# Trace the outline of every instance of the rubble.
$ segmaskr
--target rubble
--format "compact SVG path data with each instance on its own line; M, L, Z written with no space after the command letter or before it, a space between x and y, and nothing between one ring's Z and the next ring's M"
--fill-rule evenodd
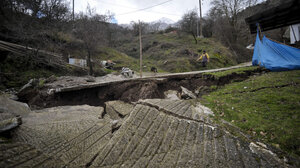
M0 113L0 133L7 131L13 130L12 129L17 127L22 124L22 120L20 116L13 116L12 114L6 113Z
M38 86L39 82L39 80L37 79L32 79L18 91L17 96L20 97L24 98L27 97L33 97L38 94L38 91L36 87Z
M176 100L180 100L181 98L179 93L177 92L179 91L173 90L169 90L164 92L165 98L165 99Z
M1 95L0 98L0 114L2 113L6 113L11 115L14 116L19 116L23 117L28 115L31 111L27 104L23 103L13 100L10 99L6 97Z
M182 90L181 94L181 98L184 99L196 99L197 98L195 94L191 91L181 86L181 90Z
M86 82L95 82L96 81L94 77L90 76L88 76L86 80Z
M123 66L121 73L123 76L123 77L128 78L133 78L134 74L134 70L133 72L131 69L124 67Z

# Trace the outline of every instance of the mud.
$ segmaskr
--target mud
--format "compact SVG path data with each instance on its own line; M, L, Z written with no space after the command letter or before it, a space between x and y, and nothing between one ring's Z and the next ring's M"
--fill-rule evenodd
M78 86L75 88L70 88L59 90L52 94L48 94L49 88L41 89L37 94L32 94L32 92L28 92L28 94L22 94L19 98L19 100L29 104L32 109L39 109L43 108L67 105L81 105L86 104L94 106L104 106L104 103L108 101L119 100L126 102L136 102L140 99L146 99L163 98L165 97L164 92L170 90L175 90L181 92L181 85L194 93L199 87L204 86L208 88L213 85L221 86L234 81L238 81L247 79L250 76L255 73L261 73L263 70L257 70L255 71L251 71L241 74L234 73L217 79L210 75L196 74L171 76L163 78L156 78L138 79L118 81L103 83L100 85L86 85ZM199 96L208 93L210 89L206 90L197 94Z

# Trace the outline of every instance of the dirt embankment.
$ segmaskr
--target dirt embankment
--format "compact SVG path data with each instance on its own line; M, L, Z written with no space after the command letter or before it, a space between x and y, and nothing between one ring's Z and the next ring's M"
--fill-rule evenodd
M86 104L96 106L103 106L105 102L115 100L121 100L127 102L135 102L141 99L165 98L164 91L173 90L181 91L181 86L186 88L195 93L199 97L211 91L213 85L218 87L231 82L232 81L246 80L249 76L263 72L263 70L259 69L250 71L246 71L240 74L234 73L217 78L215 76L206 74L187 74L172 76L161 78L154 78L138 79L115 81L105 83L88 85L89 84L83 85L68 89L64 89L50 88L48 84L42 88L38 89L35 87L30 88L25 92L19 95L19 100L28 103L31 107L35 109L66 105L79 105Z

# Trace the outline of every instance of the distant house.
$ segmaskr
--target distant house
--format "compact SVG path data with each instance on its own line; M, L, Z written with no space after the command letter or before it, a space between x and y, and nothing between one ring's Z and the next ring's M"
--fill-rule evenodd
M87 67L87 61L84 59L69 58L69 64L75 65L83 67Z
M300 24L293 24L295 25L291 25L290 28L290 43L293 44L294 44L298 41L300 41Z

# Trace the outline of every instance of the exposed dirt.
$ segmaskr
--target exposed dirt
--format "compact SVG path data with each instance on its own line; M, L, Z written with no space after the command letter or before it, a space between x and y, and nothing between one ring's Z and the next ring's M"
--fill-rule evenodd
M244 80L253 74L262 72L262 70L257 70L255 71L251 71L241 74L234 73L217 79L210 75L197 74L172 76L163 78L152 78L128 80L120 80L119 77L111 77L109 82L91 87L93 85L84 84L77 88L69 91L54 92L53 94L49 94L49 90L53 90L60 86L57 84L62 82L58 79L52 83L47 84L37 92L36 88L33 88L35 95L30 90L26 93L20 94L19 99L20 100L29 104L31 108L36 109L66 105L79 105L86 104L96 106L104 106L105 101L120 100L127 102L135 102L141 99L165 98L164 91L173 90L181 91L181 85L193 92L198 88L205 85L208 88L213 85L221 86L235 80ZM68 81L76 85L80 84L80 82L85 83L86 79L78 77L74 79L69 77L71 79L65 78L62 80ZM208 92L207 89L206 91L198 93L198 97ZM99 83L100 79L96 79L94 83Z

